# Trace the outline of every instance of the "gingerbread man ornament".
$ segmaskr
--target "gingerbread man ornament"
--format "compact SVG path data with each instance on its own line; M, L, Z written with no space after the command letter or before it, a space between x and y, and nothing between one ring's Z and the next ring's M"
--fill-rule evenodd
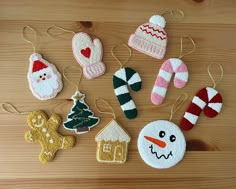
M31 130L26 132L25 135L25 140L30 143L33 143L38 142L41 144L42 148L41 152L39 155L39 159L42 163L46 163L49 161L53 160L58 149L68 149L73 147L75 143L75 137L73 136L63 136L61 135L56 131L59 126L61 123L61 119L58 115L54 114L48 119L47 114L42 111L34 111L29 114L27 121L29 126L30 126Z

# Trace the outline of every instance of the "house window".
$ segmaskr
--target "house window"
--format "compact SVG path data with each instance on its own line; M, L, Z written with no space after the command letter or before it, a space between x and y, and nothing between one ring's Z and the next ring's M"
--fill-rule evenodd
M111 150L111 144L104 144L103 147L103 152L110 152Z

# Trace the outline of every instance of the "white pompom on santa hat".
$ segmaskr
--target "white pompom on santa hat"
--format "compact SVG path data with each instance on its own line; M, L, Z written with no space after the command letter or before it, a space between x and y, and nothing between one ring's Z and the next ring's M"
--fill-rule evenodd
M165 19L163 19L165 18L159 15L155 15L151 16L151 18L149 20L149 22L157 25L163 28L165 27L166 23Z
M43 63L40 59L42 59L42 56L40 54L34 53L31 57L32 62L33 60L32 73L37 72L43 69L48 68L48 66Z

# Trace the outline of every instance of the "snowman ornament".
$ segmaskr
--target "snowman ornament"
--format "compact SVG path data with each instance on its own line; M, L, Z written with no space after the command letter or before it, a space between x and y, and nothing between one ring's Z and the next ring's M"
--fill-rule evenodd
M178 126L171 121L163 120L158 120L150 123L145 126L141 131L138 138L137 144L140 155L144 162L150 166L154 168L160 169L164 169L172 167L179 163L183 159L186 149L186 141L184 136L182 132ZM181 96L176 100L176 102L172 107L171 113L170 120L175 112L179 109L182 104L187 98L187 96L181 104L176 108L174 108Z

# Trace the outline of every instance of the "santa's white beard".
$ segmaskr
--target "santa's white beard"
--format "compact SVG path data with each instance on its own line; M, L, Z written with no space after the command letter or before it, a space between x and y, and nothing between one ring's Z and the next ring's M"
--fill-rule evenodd
M55 95L57 93L61 90L61 87L59 82L60 78L58 78L58 76L49 68L45 68L47 69L43 69L43 73L47 73L48 76L50 74L51 77L44 80L37 79L40 81L38 83L37 80L34 78L38 78L38 74L39 76L41 71L40 71L36 73L32 73L31 85L31 89L32 89L34 94L42 99L48 99Z

